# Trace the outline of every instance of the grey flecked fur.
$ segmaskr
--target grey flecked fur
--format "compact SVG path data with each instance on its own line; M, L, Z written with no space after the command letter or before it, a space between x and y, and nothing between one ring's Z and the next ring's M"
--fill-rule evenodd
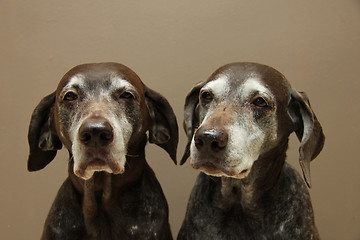
M310 186L310 163L320 152L324 144L324 137L321 126L313 112L306 94L293 89L283 75L271 67L254 63L234 63L223 66L213 73L207 81L196 84L186 98L185 107L184 128L188 138L188 143L181 163L183 164L190 155L191 166L202 171L198 177L190 197L185 218L178 235L178 240L271 240L318 240L319 235L315 225L313 210L307 186ZM299 159L305 181L301 177L298 172L285 162L289 136L294 131L300 140ZM245 139L252 134L251 126L258 126L265 139L261 144L259 152L251 145L228 144L228 140L235 135L240 139ZM229 155L234 148L248 157L259 156L251 160L252 165L244 169L239 168L244 160L240 157L229 159ZM237 94L249 78L255 79L256 82L245 96ZM244 121L251 122L242 130L251 134L238 136L231 126L237 126ZM260 96L264 98L263 104L257 105L252 102ZM216 81L216 89L211 88L211 81ZM263 88L267 93L262 95Z

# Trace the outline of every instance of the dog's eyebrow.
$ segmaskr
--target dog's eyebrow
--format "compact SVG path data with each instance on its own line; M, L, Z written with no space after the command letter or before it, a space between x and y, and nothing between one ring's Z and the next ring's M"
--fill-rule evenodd
M123 88L128 89L135 90L135 87L128 81L118 76L112 76L111 79L111 84L110 88L113 89L119 89Z
M219 77L214 80L207 83L203 88L203 89L207 89L211 90L214 95L217 96L222 96L228 93L230 89L229 90L228 77L225 75L220 75Z
M255 92L260 92L258 93L263 94L270 95L270 92L268 88L263 84L259 78L258 78L253 77L249 78L245 81L244 82L239 89L238 94L244 98L248 98L249 96Z
M84 86L84 81L85 77L81 74L77 74L70 78L69 82L67 83L65 87L73 87L77 86L80 87Z

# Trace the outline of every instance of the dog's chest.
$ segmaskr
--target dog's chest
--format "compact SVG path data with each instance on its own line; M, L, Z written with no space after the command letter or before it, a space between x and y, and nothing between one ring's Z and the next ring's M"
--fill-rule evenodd
M214 239L214 235L218 239L311 239L317 234L315 229L312 228L313 222L313 215L309 196L303 183L300 177L293 173L292 169L287 169L290 173L286 173L282 179L282 183L276 191L274 189L271 193L263 195L255 204L245 206L239 199L242 197L234 194L234 198L229 202L225 202L232 197L227 196L225 200L221 194L221 183L213 178L209 180L207 175L198 178L197 190L195 187L191 200L192 204L189 218L185 228L194 229L186 233L194 239ZM236 197L239 201L235 201Z
M138 183L133 185L125 190L120 191L112 194L114 198L108 202L103 199L102 194L97 194L96 198L97 208L96 217L85 223L87 229L93 229L98 235L102 239L156 239L163 234L163 227L166 225L167 207L165 200L159 192L157 188L147 191L143 189L143 182L141 181Z

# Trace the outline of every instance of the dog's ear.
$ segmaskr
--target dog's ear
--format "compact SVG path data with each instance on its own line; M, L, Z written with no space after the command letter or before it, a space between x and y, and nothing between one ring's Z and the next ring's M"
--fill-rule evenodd
M195 85L187 96L185 101L184 112L184 121L183 126L186 134L188 138L188 142L185 149L183 156L181 160L180 165L183 165L186 161L190 155L190 146L191 142L195 129L197 129L199 125L199 119L198 121L196 112L198 107L199 101L199 93L200 89L206 84L203 82L199 82L199 83Z
M56 155L58 149L62 149L62 144L54 130L52 130L53 118L54 113L55 95L55 92L43 98L34 110L32 114L28 132L28 141L30 149L28 160L28 171L35 171L39 170L43 168L53 160Z
M160 94L156 92L145 86L144 85L145 99L146 103L149 113L151 119L151 123L149 129L149 142L154 143L162 148L167 151L171 158L176 165L176 157L178 141L178 126L176 118L172 108L167 100Z
M323 133L322 128L313 111L310 104L309 100L307 96L304 92L298 92L293 89L291 93L291 99L289 105L289 113L291 117L295 127L295 131L298 138L300 142L299 153L299 161L303 172L304 178L308 186L311 187L310 168L310 161L317 157L321 151L324 145L325 137Z

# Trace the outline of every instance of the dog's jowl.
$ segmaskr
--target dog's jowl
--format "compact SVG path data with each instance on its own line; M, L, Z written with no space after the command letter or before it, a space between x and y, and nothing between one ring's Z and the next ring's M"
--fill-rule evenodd
M44 98L34 110L30 123L28 137L30 148L27 168L31 171L40 170L53 160L57 151L64 145L70 154L68 171L69 175L59 190L45 223L42 239L172 239L168 218L168 205L159 183L145 159L145 146L148 140L158 145L167 151L175 163L178 138L178 128L175 116L171 107L166 99L158 93L145 86L134 72L126 66L116 63L81 64L68 71L61 80L55 92Z
M208 80L195 85L186 98L185 107L184 127L188 138L188 142L182 161L182 165L190 156L190 166L201 171L197 179L189 200L185 219L178 236L178 240L187 239L254 239L320 239L314 221L313 211L307 187L311 185L310 176L310 163L320 152L324 144L324 136L320 125L312 109L305 93L296 91L281 73L271 67L254 63L234 63L223 66L213 73ZM285 160L289 134L295 132L300 141L299 160L305 181L301 177Z

